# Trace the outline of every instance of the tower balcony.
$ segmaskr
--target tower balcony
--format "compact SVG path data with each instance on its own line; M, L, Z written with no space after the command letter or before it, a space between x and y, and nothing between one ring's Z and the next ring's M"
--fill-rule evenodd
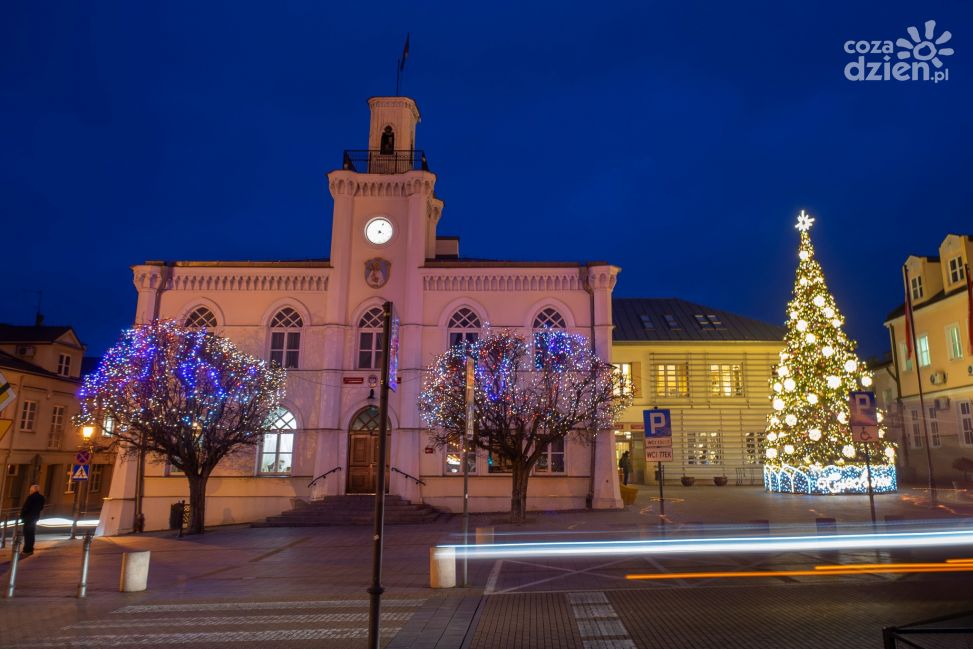
M380 150L344 150L342 169L360 173L379 174L398 174L416 170L429 171L428 165L424 151L420 150L397 150L390 153L384 153Z

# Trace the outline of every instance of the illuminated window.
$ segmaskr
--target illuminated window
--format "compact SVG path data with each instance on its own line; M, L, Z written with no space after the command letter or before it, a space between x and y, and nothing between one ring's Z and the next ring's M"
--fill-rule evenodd
M503 473L512 473L512 463L510 460L491 450L488 454L487 458L488 468L488 473L492 474Z
M24 432L35 432L35 423L38 403L35 401L26 400L22 402L20 419L19 424L19 429Z
M747 432L744 436L744 463L750 465L763 464L765 457L765 448L766 438L764 433L760 432Z
M684 397L688 396L688 367L684 364L657 364L656 381L656 393L659 396L670 397Z
M618 363L614 365L615 369L615 373L619 381L614 390L614 396L630 395L634 394L634 387L632 367L632 363Z
M280 366L286 368L297 368L299 364L299 354L301 331L303 324L302 318L294 309L287 307L278 312L271 321L271 341L270 360Z
M59 354L58 362L57 367L57 374L64 376L70 376L71 366L71 356L66 354Z
M477 341L481 327L481 322L478 316L469 308L463 307L453 314L447 326L449 343L450 347L463 343L467 343L471 344Z
M687 432L686 437L686 453L685 460L687 465L713 465L722 464L723 458L721 432Z
M918 299L922 298L924 293L923 288L922 276L913 276L910 281L911 285L911 289L912 299Z
M957 283L965 280L965 270L962 257L960 255L949 260L949 275L951 283Z
M947 344L949 356L951 360L959 359L963 357L962 342L961 340L959 326L954 324L947 327L946 332Z
M959 402L958 407L960 418L960 427L962 436L961 438L963 443L968 446L973 446L973 402L969 401Z
M292 472L292 462L294 438L294 432L297 428L296 420L293 414L284 408L278 408L271 416L270 426L271 430L264 435L261 452L260 473L265 474L287 474Z
M113 417L109 415L104 418L102 429L102 437L111 437L114 431L115 425L115 421Z
M211 329L217 327L217 321L215 316L207 307L198 307L188 315L185 322L185 326L191 328L206 328Z
M444 470L446 475L462 475L463 469L461 464L462 444L460 440L448 442L446 447L445 462ZM472 474L476 473L476 452L475 448L471 448L467 450L467 460L468 472ZM472 447L472 442L469 443Z
M550 445L541 455L535 467L535 473L563 473L565 469L564 451L565 447L564 438L553 440Z
M383 344L382 333L384 321L384 312L382 308L376 307L365 312L361 318L358 325L359 330L358 349L358 369L379 369L382 365Z
M49 435L48 434L47 449L58 449L61 447L64 428L64 424L65 406L61 405L55 405L52 409L52 414Z
M710 392L712 396L732 397L733 396L743 396L744 392L743 372L741 364L712 364L710 367L710 382L711 388Z
M90 493L99 493L103 482L103 474L105 465L101 464L90 464L89 489Z
M931 365L931 357L928 336L924 334L918 337L917 342L917 354L918 362L920 367L927 367Z

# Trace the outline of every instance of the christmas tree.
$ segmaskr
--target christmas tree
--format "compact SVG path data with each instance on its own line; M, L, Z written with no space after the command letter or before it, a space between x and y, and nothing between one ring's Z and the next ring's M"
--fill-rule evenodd
M868 444L854 442L849 424L849 392L872 390L872 375L855 354L855 344L843 331L844 319L826 285L821 267L815 257L809 231L815 220L802 211L796 227L800 233L799 259L792 298L789 304L785 345L770 381L772 410L767 422L764 474L765 487L768 491L813 494L864 493L867 489L865 453L869 453L873 489L877 492L890 492L896 489L895 446L885 439L884 425L879 424L879 441Z

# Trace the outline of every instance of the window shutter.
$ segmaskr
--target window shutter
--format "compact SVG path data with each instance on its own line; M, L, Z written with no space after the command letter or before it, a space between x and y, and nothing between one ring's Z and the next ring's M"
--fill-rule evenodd
M639 398L642 396L642 383L641 362L631 362L631 378L633 389L633 398Z

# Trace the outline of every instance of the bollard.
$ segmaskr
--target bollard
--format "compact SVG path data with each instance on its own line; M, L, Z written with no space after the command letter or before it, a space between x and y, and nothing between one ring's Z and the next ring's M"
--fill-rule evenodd
M492 545L494 542L494 527L477 527L475 530L475 545Z
M13 554L12 554L10 570L8 574L8 583L6 595L8 599L14 597L15 584L20 553L21 539L19 532L16 532L13 540L12 549Z
M456 586L456 563L455 548L432 547L430 550L430 588L452 588Z
M120 582L120 592L139 592L147 589L147 581L151 551L140 551L123 553Z
M84 535L83 542L83 552L81 578L78 587L77 598L83 598L86 596L87 581L89 563L90 550L92 542L92 534L90 530L87 530Z

